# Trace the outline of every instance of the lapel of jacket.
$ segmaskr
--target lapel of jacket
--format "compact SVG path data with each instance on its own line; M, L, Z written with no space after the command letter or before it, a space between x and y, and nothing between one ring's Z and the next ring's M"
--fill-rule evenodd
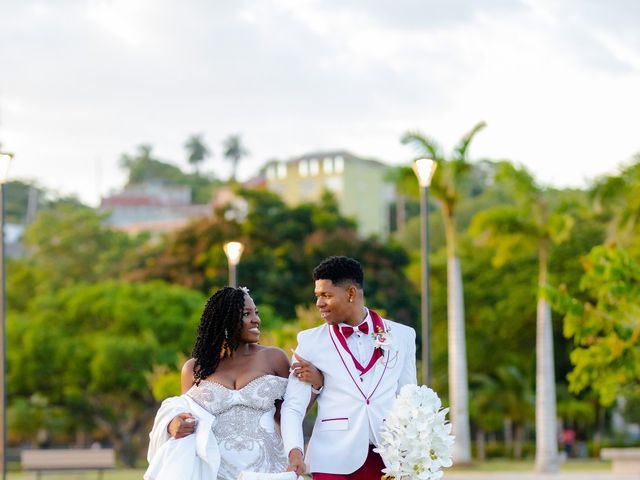
M355 366L352 357L345 347L338 335L337 335L333 326L328 326L329 336L337 357L337 363L341 369L345 370L347 373L355 378L359 376L359 372Z
M367 404L370 404L371 399L375 393L387 372L389 355L393 354L398 352L386 352L386 358L378 359L376 355L377 360L369 371L369 375L373 375L368 384L367 392L363 390L362 382L360 380L360 373L353 363L351 356L342 345L339 338L333 328L328 325L328 333L337 355L339 362L350 378L351 382L365 400ZM388 326L375 311L369 309L375 331L376 326L383 326L384 331L388 331Z
M367 397L371 398L383 380L388 369L389 362L395 360L391 357L398 354L398 352L388 351L383 354L382 358L378 359L371 373L373 377L370 382L367 393ZM375 329L376 324L383 325L384 331L388 331L388 323L380 318L376 311L370 310L371 315Z
M328 330L328 334L335 351L337 360L337 368L345 372L346 379L344 380L351 384L360 396L368 403L369 403L368 397L363 389L362 381L360 379L360 373L355 366L353 361L350 355L341 344L333 328L329 327Z

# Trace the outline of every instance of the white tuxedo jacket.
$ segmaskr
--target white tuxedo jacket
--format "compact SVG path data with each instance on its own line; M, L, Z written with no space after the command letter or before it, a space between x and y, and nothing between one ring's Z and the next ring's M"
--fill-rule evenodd
M326 325L299 332L296 353L313 364L324 374L324 388L317 398L318 413L305 457L308 471L335 474L349 474L361 467L366 459L370 442L370 430L375 444L379 444L381 427L394 402L400 388L406 384L416 384L415 341L415 332L412 328L386 319L382 319L392 339L392 346L362 378L351 357L338 340L331 326ZM281 427L286 455L295 447L304 452L302 424L311 395L311 386L290 375L281 414Z

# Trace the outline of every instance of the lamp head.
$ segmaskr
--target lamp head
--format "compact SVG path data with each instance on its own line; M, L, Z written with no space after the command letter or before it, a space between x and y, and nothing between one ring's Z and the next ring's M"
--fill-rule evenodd
M437 167L437 163L435 160L428 158L420 158L415 160L413 164L413 168L414 172L418 179L419 185L422 187L429 187L434 174Z
M0 152L0 184L5 184L8 180L8 173L11 162L14 156L13 153L4 152Z
M224 244L223 248L226 255L230 264L235 266L239 263L241 256L243 252L244 248L243 243L235 241L231 241Z

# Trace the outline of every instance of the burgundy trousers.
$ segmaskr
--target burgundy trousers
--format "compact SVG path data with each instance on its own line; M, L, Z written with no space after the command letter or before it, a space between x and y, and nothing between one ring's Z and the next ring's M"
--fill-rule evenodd
M381 457L379 454L373 451L374 446L370 444L368 455L363 465L359 469L352 473L348 474L332 474L316 472L312 472L312 480L380 480L381 476L383 475L382 470L385 466Z

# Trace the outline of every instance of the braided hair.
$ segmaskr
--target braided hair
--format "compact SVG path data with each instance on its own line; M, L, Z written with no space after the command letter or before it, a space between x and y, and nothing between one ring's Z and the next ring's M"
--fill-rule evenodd
M234 351L239 347L242 325L242 317L246 293L243 288L223 287L209 298L202 314L195 344L191 355L195 359L194 372L195 385L199 385L200 381L215 372L221 360L228 354L229 350Z

